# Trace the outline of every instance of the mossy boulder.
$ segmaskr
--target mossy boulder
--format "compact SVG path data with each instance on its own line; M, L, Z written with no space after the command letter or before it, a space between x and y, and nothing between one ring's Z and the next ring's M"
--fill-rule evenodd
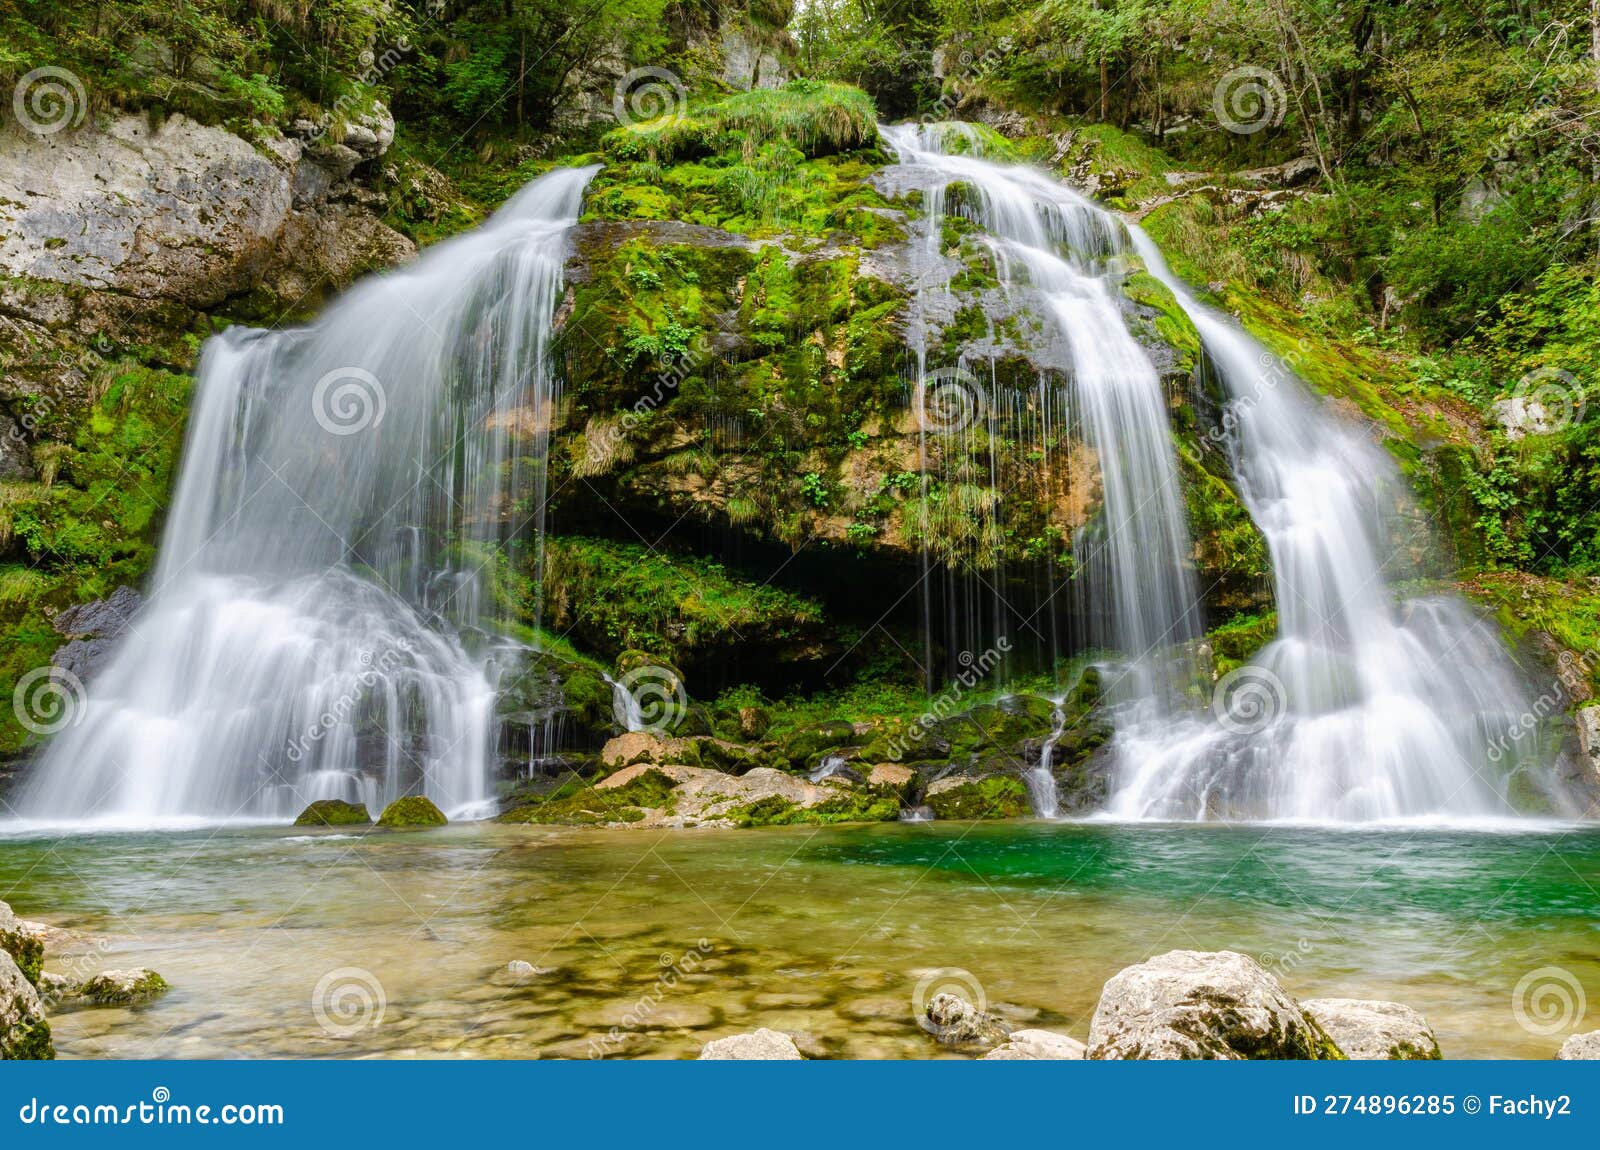
M1003 775L991 775L980 779L952 778L937 781L929 787L924 800L938 819L970 820L1024 817L1034 813L1027 786L1019 778Z
M647 810L671 810L678 783L664 772L647 768L620 786L598 787L579 779L572 779L540 800L521 805L501 815L499 821L509 823L590 826L618 823L636 823L645 819Z
M43 940L15 915L8 904L0 900L0 950L10 955L23 976L33 986L38 987L44 951Z
M129 1005L150 1000L166 992L171 987L160 974L147 968L105 971L85 981L77 990L76 997L94 1005Z
M434 827L446 825L448 821L446 817L432 801L425 796L412 795L400 798L389 804L382 813L377 823L379 827L393 828Z
M893 821L899 817L900 801L889 789L871 788L852 788L812 806L804 806L779 796L770 796L749 804L727 810L720 815L740 827L791 825L829 825L841 823Z
M0 951L0 1060L46 1060L54 1058L50 1027L45 1019L43 1005L33 982L26 978L8 952Z
M334 799L316 800L308 805L295 820L294 826L340 826L369 825L373 821L365 805Z
M830 720L799 728L782 741L782 755L795 766L809 765L813 759L829 751L855 743L857 738L854 724L843 720Z

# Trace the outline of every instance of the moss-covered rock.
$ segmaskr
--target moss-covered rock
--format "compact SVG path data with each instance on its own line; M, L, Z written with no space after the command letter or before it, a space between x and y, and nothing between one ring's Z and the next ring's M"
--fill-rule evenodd
M608 823L631 823L641 821L649 809L670 810L677 782L661 770L647 769L619 787L601 789L574 778L540 801L524 804L502 814L499 821L510 823L528 823L570 825L602 825Z
M388 828L434 827L446 825L448 821L446 817L432 801L425 796L412 795L400 798L389 804L382 812L376 826Z
M993 775L978 779L953 778L937 781L928 788L924 800L938 819L971 820L1025 817L1032 814L1032 805L1026 785L1015 776Z
M150 1000L166 992L171 987L160 974L147 968L105 971L85 981L77 988L76 997L93 1005L129 1005Z
M901 807L898 797L888 790L876 788L852 788L836 796L811 806L803 806L778 796L773 796L724 811L721 816L740 827L791 825L830 825L839 823L892 821L898 818Z
M43 1006L34 984L24 976L8 952L0 951L0 1060L46 1060L54 1058L50 1027L45 1019Z
M295 820L294 826L339 826L368 825L373 821L365 805L334 799L316 800L308 805Z
M44 951L43 941L37 933L19 919L6 902L0 901L0 950L8 954L29 983L38 987Z

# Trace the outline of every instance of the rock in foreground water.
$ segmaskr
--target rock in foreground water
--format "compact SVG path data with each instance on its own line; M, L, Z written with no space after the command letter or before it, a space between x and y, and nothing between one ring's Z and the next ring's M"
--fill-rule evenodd
M1334 1041L1347 1058L1357 1060L1439 1060L1441 1055L1437 1040L1427 1021L1418 1011L1399 1003L1373 1000L1329 999L1311 999L1301 1005Z
M1271 974L1247 956L1233 952L1201 952L1172 951L1118 972L1106 985L1090 1026L1089 1059L1341 1059L1338 1047Z
M76 991L76 996L95 1005L128 1005L151 1000L169 989L169 984L156 972L147 968L135 968L126 970L105 971L83 982Z
M1072 1037L1041 1029L1029 1029L1014 1031L1003 1045L983 1055L982 1060L1081 1060L1086 1058L1087 1048L1084 1043Z
M991 1047L1005 1042L1009 1035L1009 1028L997 1018L984 1012L958 995L950 993L935 994L926 1006L924 1026L941 1044L964 1046L982 1045Z
M369 825L373 821L365 805L334 799L316 800L308 805L295 820L294 826L336 826Z
M760 1028L753 1032L717 1039L707 1043L697 1060L802 1060L802 1056L794 1042L788 1035L765 1028Z
M1600 1030L1586 1033L1572 1035L1566 1039L1557 1055L1559 1060L1600 1060Z
M45 1020L42 1003L32 982L26 978L8 952L0 951L0 1060L39 1060L54 1059L54 1053L49 1025Z
M381 814L376 826L393 828L442 826L447 824L447 818L431 800L424 796L405 796L389 804Z

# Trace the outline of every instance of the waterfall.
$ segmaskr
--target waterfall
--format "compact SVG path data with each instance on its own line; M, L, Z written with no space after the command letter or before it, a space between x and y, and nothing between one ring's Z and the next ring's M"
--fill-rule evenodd
M1052 731L1041 745L1039 763L1027 772L1025 779L1036 814L1043 818L1055 818L1059 813L1058 787L1053 772L1053 757L1055 748L1064 732L1067 717L1063 708L1057 707L1052 712Z
M808 780L814 784L818 783L843 771L846 767L846 759L840 755L831 755L825 757L816 768L809 773Z
M1124 772L1109 805L1113 815L1182 819L1229 817L1354 821L1509 814L1503 782L1514 762L1491 767L1489 732L1509 729L1530 706L1494 631L1449 596L1395 603L1385 574L1396 551L1386 551L1378 526L1401 479L1387 454L1323 413L1280 362L1232 322L1196 301L1143 232L1133 231L1134 244L1150 272L1170 287L1202 336L1206 354L1227 395L1227 446L1243 501L1269 544L1278 610L1278 635L1251 664L1222 679L1211 716L1124 732L1119 749Z
M593 167L554 171L524 188L481 228L429 250L407 268L360 282L303 331L227 331L206 344L179 480L148 603L110 663L94 676L81 717L49 746L21 803L27 817L150 823L176 818L281 818L321 797L377 803L420 791L457 816L481 810L490 798L495 690L504 654L481 628L491 614L493 564L515 546L537 567L545 493L545 456L557 398L548 354L569 232Z
M642 707L638 700L623 684L607 675L601 674L612 690L613 714L616 723L628 732L635 732L647 729L648 725L644 717Z
M926 243L935 255L947 206L954 194L961 213L982 228L1006 290L1032 300L1066 343L1068 384L1052 388L1041 378L1038 396L1028 404L1036 421L1080 436L1099 474L1102 521L1073 537L1081 603L1090 619L1090 643L1122 651L1130 660L1122 696L1146 706L1170 700L1172 677L1159 673L1168 652L1197 637L1201 630L1184 504L1161 381L1150 357L1129 332L1109 276L1109 258L1126 249L1127 232L1116 219L1040 171L944 150L953 139L969 154L975 145L971 127L959 123L882 128L904 174L901 182L924 192ZM915 316L912 331L918 366L916 396L922 416L922 464L926 475L930 432L942 440L1006 409L1008 400L983 389L970 372L928 371L925 320ZM923 284L918 302L948 288L948 281ZM1001 437L993 423L978 429L990 444Z

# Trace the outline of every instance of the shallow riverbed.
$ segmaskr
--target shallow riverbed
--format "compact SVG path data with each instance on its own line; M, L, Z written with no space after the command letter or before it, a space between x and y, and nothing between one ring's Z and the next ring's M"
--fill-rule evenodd
M1120 968L1170 948L1235 949L1257 956L1297 995L1390 998L1418 1007L1434 1025L1446 1057L1550 1057L1568 1033L1600 1027L1600 827L1519 832L1027 823L939 824L739 831L590 831L486 825L363 835L240 827L179 832L0 838L0 895L18 911L100 940L47 954L46 969L78 972L147 964L164 974L175 989L147 1006L61 1013L52 1020L61 1057L691 1057L709 1038L762 1025L801 1034L810 1055L931 1058L944 1053L915 1023L913 1000L945 987L976 995L1011 1020L1084 1036L1102 983ZM513 959L547 970L516 978L504 970ZM1567 988L1571 1007L1562 1014L1547 988Z

